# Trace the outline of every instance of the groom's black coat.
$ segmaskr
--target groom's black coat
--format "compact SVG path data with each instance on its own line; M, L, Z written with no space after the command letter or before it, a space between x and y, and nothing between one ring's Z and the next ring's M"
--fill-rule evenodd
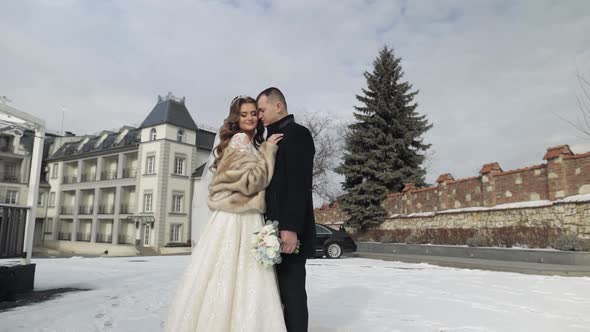
M273 177L266 191L266 216L268 220L278 220L280 229L297 232L301 245L299 254L283 255L283 263L300 261L315 256L315 226L312 195L313 165L315 150L313 139L309 130L295 122L293 115L290 115L267 127L268 136L277 133L284 133L283 139L278 143L279 147L276 157L275 167Z

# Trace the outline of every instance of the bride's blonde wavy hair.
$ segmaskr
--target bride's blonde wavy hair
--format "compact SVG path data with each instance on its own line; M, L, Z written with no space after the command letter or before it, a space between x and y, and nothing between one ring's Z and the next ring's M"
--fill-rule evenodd
M220 142L214 149L215 159L210 169L215 171L232 137L238 133L243 131L239 128L240 110L241 106L245 104L252 104L256 105L256 100L248 96L237 96L231 102L228 116L221 127L219 132ZM257 149L264 140L264 127L261 121L258 121L254 136L254 144Z

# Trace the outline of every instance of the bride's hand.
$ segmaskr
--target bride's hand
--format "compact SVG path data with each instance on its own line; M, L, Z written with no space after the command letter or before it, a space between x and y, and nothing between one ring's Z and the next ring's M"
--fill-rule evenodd
M283 139L284 134L273 134L266 140L270 143L275 145Z

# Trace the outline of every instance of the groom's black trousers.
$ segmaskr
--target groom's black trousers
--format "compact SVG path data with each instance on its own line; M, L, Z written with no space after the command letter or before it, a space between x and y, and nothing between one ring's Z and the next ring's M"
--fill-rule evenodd
M288 259L276 266L278 280L281 299L284 306L284 314L286 326L288 332L308 332L308 317L307 298L305 286L306 278L305 259L300 259L291 263Z

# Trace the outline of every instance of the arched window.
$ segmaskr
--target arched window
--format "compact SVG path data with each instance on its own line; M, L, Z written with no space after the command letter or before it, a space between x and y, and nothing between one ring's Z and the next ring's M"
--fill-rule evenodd
M183 140L184 135L184 131L181 129L179 129L177 133L177 140L178 142L182 142Z
M156 129L154 128L152 128L150 132L150 140L156 140L157 136L156 133Z

